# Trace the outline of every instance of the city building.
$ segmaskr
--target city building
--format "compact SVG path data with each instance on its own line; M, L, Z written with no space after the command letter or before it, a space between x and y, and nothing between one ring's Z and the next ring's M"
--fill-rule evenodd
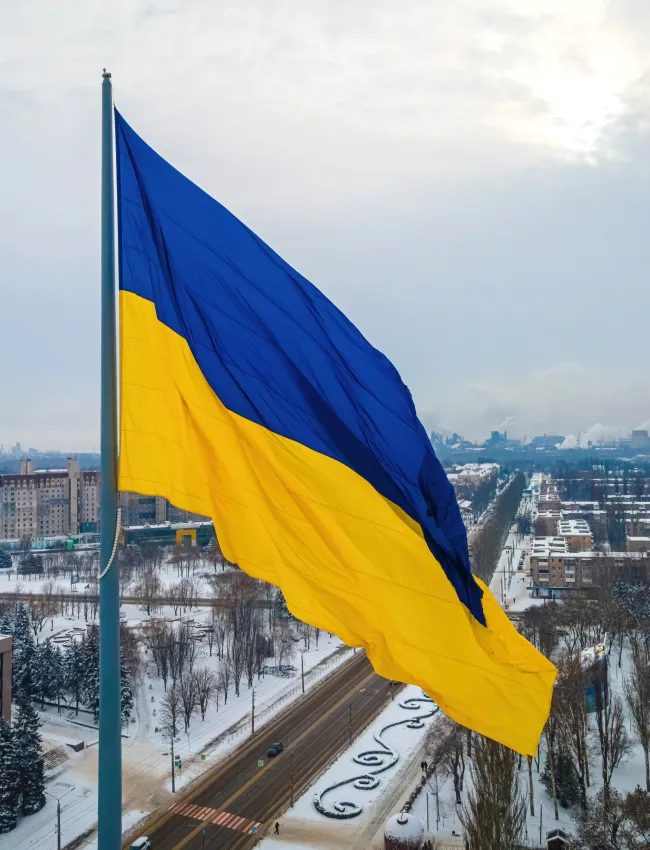
M650 552L650 536L630 536L628 535L626 539L626 546L627 552L647 553Z
M632 433L630 441L630 448L639 451L650 451L650 436L647 430L641 429L634 429Z
M168 522L177 523L197 522L206 521L206 517L174 507L167 499L160 497L146 496L129 492L119 492L119 505L122 511L121 522L123 527L135 526L158 525Z
M593 549L593 539L591 531L588 524L583 519L575 519L567 520L563 519L558 522L557 533L566 540L569 552L585 552Z
M538 512L535 518L534 525L534 530L536 535L542 537L547 537L552 536L556 533L559 522L562 520L563 516L559 510L549 510Z
M593 551L573 553L556 548L538 546L531 551L530 561L531 575L534 586L560 589L585 588L600 586L619 581L650 584L650 552L618 552L604 553Z
M564 436L556 435L539 435L533 437L528 446L533 449L551 449L563 443L565 438Z
M32 542L47 538L74 536L99 532L100 472L81 470L78 458L68 458L66 469L35 470L32 458L22 458L16 474L0 475L0 539L7 541L31 540ZM169 522L176 523L204 521L206 517L176 508L165 499L125 492L119 494L119 504L122 511L122 526L135 526L153 525Z
M12 679L12 637L0 634L0 719L10 723L11 717Z
M78 459L68 458L66 469L34 470L33 461L27 458L20 460L19 473L0 475L0 538L21 540L62 535L74 535L84 531L97 531L99 519L99 473L95 471L82 471Z

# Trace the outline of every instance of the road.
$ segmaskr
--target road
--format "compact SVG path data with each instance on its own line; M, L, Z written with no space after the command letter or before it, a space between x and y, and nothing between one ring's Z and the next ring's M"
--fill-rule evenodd
M86 593L82 590L75 593L56 593L50 594L20 592L22 593L0 592L0 601L27 602L38 600L47 600L56 602L60 601L91 604L99 602L99 596L94 593ZM211 596L195 598L192 602L192 607L218 607L226 604L219 601L218 597ZM168 596L160 596L151 598L150 605L155 609L165 606L179 605L178 601ZM120 604L131 604L142 605L143 601L141 597L127 595L120 597ZM269 608L269 603L261 600L256 606L262 608Z
M172 806L151 820L140 832L149 836L156 850L245 850L260 837L251 830L271 827L290 803L304 792L333 760L350 745L350 737L359 734L391 700L390 683L375 674L364 653L358 653L322 684L276 719L266 725L219 766L206 773L186 795L180 795ZM266 749L274 741L283 741L285 752L273 759L267 759Z

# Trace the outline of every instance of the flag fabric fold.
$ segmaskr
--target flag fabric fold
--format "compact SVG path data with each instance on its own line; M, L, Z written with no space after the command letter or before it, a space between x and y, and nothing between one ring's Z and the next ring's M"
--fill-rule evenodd
M420 685L454 720L527 754L534 754L549 708L556 668L515 631L488 589L471 574L466 534L453 490L418 419L410 393L391 364L324 295L269 248L256 234L154 152L116 112L120 289L120 489L167 497L176 506L212 517L224 554L248 573L281 587L291 611L300 619L340 636L348 645L363 646L379 675Z

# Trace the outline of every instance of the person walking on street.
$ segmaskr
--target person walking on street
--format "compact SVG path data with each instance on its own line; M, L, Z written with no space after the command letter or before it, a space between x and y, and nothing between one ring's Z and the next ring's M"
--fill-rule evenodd
M276 822L275 825L275 834L278 835L279 833L279 829L280 827L279 822Z

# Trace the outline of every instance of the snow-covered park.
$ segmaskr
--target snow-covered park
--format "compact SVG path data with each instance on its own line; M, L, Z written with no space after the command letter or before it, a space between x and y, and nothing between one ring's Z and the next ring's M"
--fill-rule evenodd
M338 639L293 620L280 593L234 569L218 570L219 581L206 586L215 604L198 607L187 597L160 608L143 597L141 603L121 605L124 680L123 699L124 829L172 797L172 743L174 750L174 784L176 791L233 750L250 732L254 701L256 729L319 682L352 653ZM4 629L15 633L17 611L32 633L29 653L16 646L18 662L29 655L34 673L31 694L40 714L49 803L38 813L21 819L14 830L0 837L0 848L46 850L55 845L55 798L61 798L62 845L88 833L87 847L92 847L97 801L97 685L96 644L97 607L81 598L50 606L47 616L39 617L41 602L15 605L10 601L2 602ZM176 577L176 585L189 577L172 564L162 572Z

